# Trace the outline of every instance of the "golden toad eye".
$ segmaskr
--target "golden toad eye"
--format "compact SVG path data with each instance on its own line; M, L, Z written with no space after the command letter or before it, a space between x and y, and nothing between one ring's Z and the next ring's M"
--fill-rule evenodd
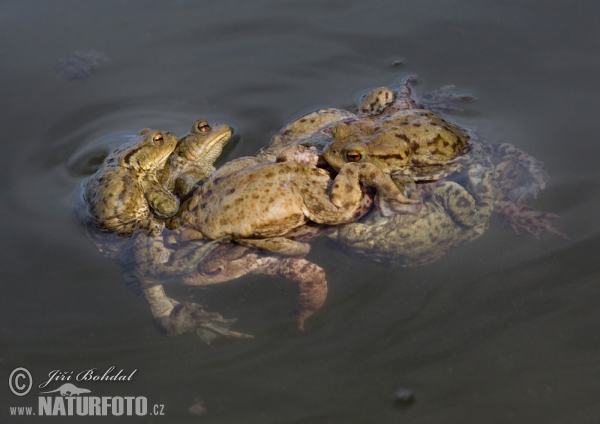
M345 153L347 163L348 162L360 162L362 158L362 154L360 152L354 151L349 151Z
M201 132L206 133L211 131L212 129L212 127L205 121L200 121L197 126L197 129Z
M202 274L206 275L204 276L213 277L219 275L222 271L223 270L222 267L213 267L215 268L206 269L202 269Z
M159 147L164 145L164 138L162 134L158 134L153 137L153 144Z

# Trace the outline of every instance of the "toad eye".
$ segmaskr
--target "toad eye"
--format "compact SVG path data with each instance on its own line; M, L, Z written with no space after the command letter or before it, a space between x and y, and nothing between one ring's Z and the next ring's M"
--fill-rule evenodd
M202 274L209 277L213 277L218 275L222 272L223 268L221 267L212 267L214 268L206 269L202 269Z
M211 132L212 128L207 121L200 121L197 125L198 132L199 131L205 133Z
M356 151L347 151L345 154L346 162L359 162L363 159L363 155L360 152Z
M160 147L164 145L164 138L162 134L158 134L153 137L153 141L154 145Z

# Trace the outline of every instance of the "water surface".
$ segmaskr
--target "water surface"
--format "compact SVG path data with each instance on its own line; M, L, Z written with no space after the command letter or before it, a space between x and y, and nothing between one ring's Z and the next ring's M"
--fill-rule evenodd
M598 422L600 373L599 204L600 109L596 102L600 67L598 13L595 2L485 1L262 1L251 2L129 1L109 5L105 2L9 2L0 7L2 134L0 209L2 232L2 379L18 366L28 367L38 385L51 370L107 369L111 366L137 371L133 382L81 384L99 396L136 395L165 405L165 417L140 417L139 422L276 423L360 423L364 422L459 423ZM282 124L320 106L351 107L363 92L413 73L419 76L418 90L426 91L450 83L479 97L455 122L477 130L490 140L512 142L545 162L552 181L533 203L536 207L562 215L557 224L571 239L519 237L494 221L485 236L424 268L394 270L349 258L319 241L309 256L326 269L331 290L326 306L308 324L305 334L298 333L290 314L296 297L289 281L253 276L195 292L194 300L239 321L235 328L257 336L248 342L221 341L207 347L194 334L168 339L156 332L148 308L123 285L118 266L96 252L75 218L75 195L86 169L78 161L83 152L102 152L118 137L146 127L163 128L182 136L199 116L233 125L239 138L225 153L222 161L256 152ZM82 49L103 52L109 61L78 81L61 78L53 67L60 58ZM8 406L35 404L37 391L19 399L2 386L2 414L8 419ZM394 405L394 392L402 387L415 391L415 403L403 409ZM200 418L187 411L197 398L207 411ZM191 295L186 289L173 287L171 292L183 300Z

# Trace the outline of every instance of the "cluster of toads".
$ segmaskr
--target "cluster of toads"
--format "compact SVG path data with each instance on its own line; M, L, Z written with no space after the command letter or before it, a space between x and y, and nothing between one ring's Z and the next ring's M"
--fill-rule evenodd
M444 88L415 100L408 76L396 91L382 87L363 97L355 113L340 109L320 109L285 125L256 156L234 159L217 170L212 166L233 133L227 125L212 125L203 119L194 123L191 133L179 139L168 131L142 130L136 139L112 152L84 184L83 197L86 207L84 220L89 236L102 253L120 262L126 279L147 301L159 328L169 336L195 330L207 342L218 335L244 339L252 336L230 330L233 321L192 302L181 303L165 295L163 283L173 280L192 286L216 284L253 272L292 279L298 290L297 316L299 327L324 304L328 292L324 269L303 258L310 250L309 241L324 234L351 254L390 266L416 266L433 262L454 247L476 239L486 231L493 213L518 233L529 233L538 238L545 233L565 236L552 224L557 215L540 211L522 202L545 188L546 177L540 162L511 144L489 144L468 131L436 115L455 108L458 102L470 99Z

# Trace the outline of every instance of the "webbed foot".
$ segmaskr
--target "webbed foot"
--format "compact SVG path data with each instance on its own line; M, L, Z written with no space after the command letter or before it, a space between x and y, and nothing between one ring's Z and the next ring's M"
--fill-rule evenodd
M192 303L182 303L175 306L169 315L165 317L161 317L156 320L160 330L168 336L172 336L188 332L197 331L200 337L207 343L219 336L241 339L249 339L254 337L251 335L229 330L230 326L238 320L234 319L226 319L217 313L205 311L201 305Z
M499 217L503 226L507 226L511 228L519 235L524 233L528 233L538 239L545 233L552 234L568 240L568 236L559 230L553 223L559 216L552 213L542 211L528 205L522 204L516 204L507 199L497 202L494 211Z

